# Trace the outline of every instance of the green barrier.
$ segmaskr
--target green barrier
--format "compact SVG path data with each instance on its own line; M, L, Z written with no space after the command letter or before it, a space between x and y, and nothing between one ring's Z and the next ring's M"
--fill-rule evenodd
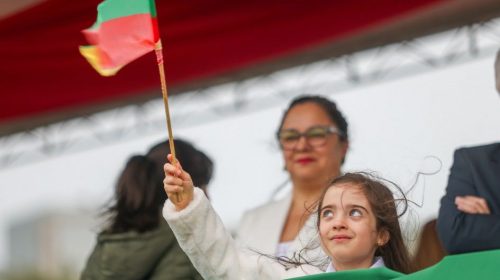
M290 279L297 280L330 280L328 279L340 280L387 280L396 278L405 275L398 272L389 269L384 267L380 267L382 268L364 269L354 270L334 272L317 274L313 275L294 278Z
M455 280L472 280L493 279L500 280L500 250L494 250L492 251L487 251L447 256L437 264L426 269L395 279L402 280L452 279Z
M500 280L500 250L487 251L446 256L442 261L435 265L426 269L411 274L405 275L386 268L381 268L354 270L319 274L295 278L290 278L294 280L380 280L433 280L437 279L468 280L472 280L493 279Z

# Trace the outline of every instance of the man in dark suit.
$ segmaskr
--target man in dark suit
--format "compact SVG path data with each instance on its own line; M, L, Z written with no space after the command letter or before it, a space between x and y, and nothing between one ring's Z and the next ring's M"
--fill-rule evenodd
M449 253L453 254L484 250L500 249L500 142L487 145L457 149L454 154L454 161L450 171L449 179L445 195L441 200L437 227L439 236L444 246ZM495 63L496 90L500 93L500 51L498 51ZM500 125L495 129L500 129Z

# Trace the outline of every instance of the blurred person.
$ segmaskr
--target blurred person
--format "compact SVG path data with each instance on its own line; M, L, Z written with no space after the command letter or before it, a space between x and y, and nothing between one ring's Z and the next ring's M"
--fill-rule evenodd
M163 166L166 161L166 156L170 153L169 142L165 141L155 145L144 155L138 155L130 157L118 179L112 203L105 211L104 216L108 218L108 223L98 235L96 244L81 275L81 280L114 279L118 280L137 279L203 279L192 265L187 257L179 246L169 226L161 217L161 210L167 197L163 189ZM187 142L177 139L175 143L177 158L183 162L185 167L192 175L193 182L205 192L213 172L213 164L210 158Z
M310 208L330 181L341 174L341 167L345 159L349 144L348 129L348 123L338 108L335 103L322 96L304 95L293 100L284 113L280 122L276 135L283 157L285 170L289 174L292 186L291 194L282 199L270 202L244 213L237 232L236 238L241 245L254 251L269 255L291 257L309 243L318 243L314 222L314 218L310 214ZM324 252L317 245L317 250L311 250L310 255L320 258L324 256Z
M183 201L167 200L163 210L163 215L173 230L181 246L205 279L280 279L329 272L386 267L393 270L379 270L375 272L379 279L391 278L402 275L394 271L407 273L411 270L408 252L404 243L398 218L407 210L407 201L404 197L397 202L404 202L402 213L398 213L396 202L390 189L379 180L366 173L349 173L339 176L324 188L315 207L315 233L321 241L321 248L327 257L328 266L325 270L312 264L305 255L292 259L277 257L268 258L262 254L249 254L237 246L202 192L194 187L189 174L180 167L181 163L176 166L166 163L164 186L166 192L171 196L182 192Z
M415 254L412 259L413 267L414 271L418 271L434 265L443 259L447 255L438 236L436 227L437 219L432 219L425 224L420 235L417 247Z
M451 254L461 253L485 250L500 249L500 142L485 145L458 149L454 152L454 157L445 194L441 201L437 226L439 236L446 250ZM495 76L497 93L500 93L500 50L495 59Z

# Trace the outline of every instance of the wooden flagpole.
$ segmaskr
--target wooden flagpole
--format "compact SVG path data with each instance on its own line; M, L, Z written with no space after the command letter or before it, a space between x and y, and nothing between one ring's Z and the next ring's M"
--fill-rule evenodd
M166 117L167 128L169 136L169 140L170 150L173 158L171 163L174 164L177 162L174 143L174 139L172 130L171 121L168 102L168 94L165 75L164 67L164 63L162 51L162 46L161 39L159 39L155 46L155 52L160 75L162 94L163 98ZM182 199L181 194L176 193L176 199L179 203Z

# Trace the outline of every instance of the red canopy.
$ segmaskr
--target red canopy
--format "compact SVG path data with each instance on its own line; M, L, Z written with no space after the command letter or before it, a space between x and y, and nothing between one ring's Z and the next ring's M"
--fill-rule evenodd
M449 2L444 0L385 0L339 1L324 0L290 1L269 0L265 1L189 0L177 0L163 1L157 0L157 9L161 35L163 40L168 88L174 90L225 75L229 73L308 51L392 22L403 20L414 15ZM159 76L153 52L123 68L115 77L105 78L98 75L79 54L78 46L85 43L80 31L95 22L96 7L100 0L69 1L65 0L48 0L36 6L0 21L0 101L0 128L4 127L3 134L22 129L26 123L39 124L46 120L55 120L116 105L148 98L161 96Z

